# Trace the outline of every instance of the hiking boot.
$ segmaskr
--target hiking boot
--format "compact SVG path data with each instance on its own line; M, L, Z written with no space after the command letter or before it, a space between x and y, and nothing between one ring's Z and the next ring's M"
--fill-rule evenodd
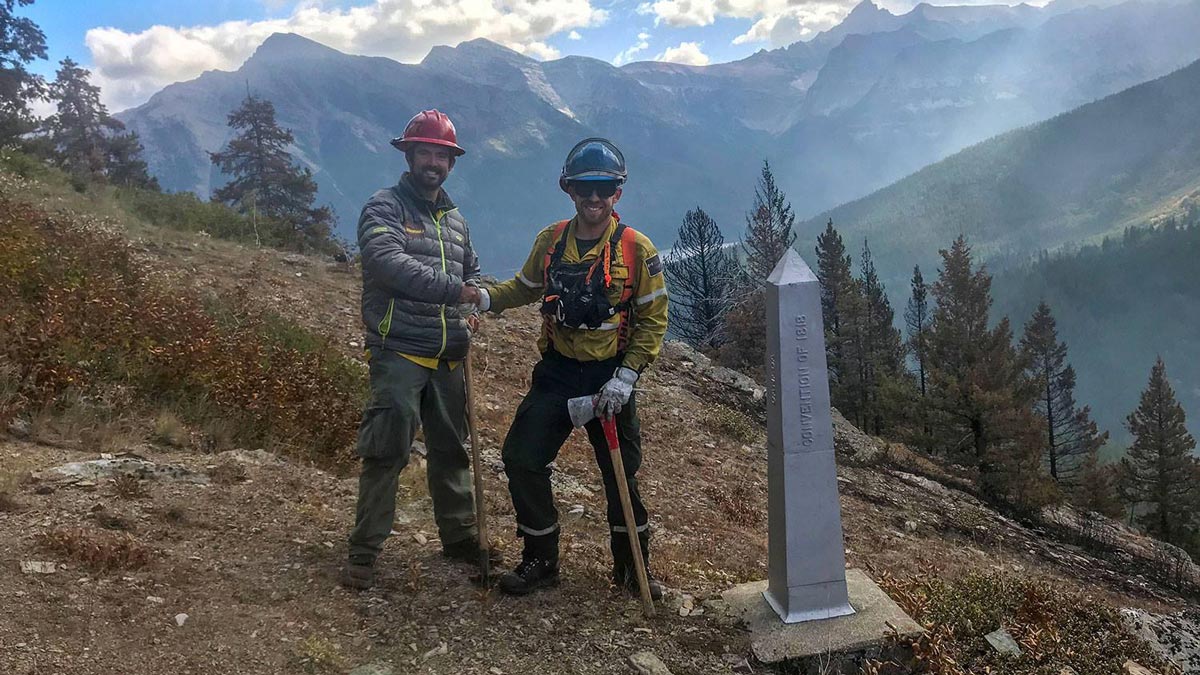
M480 561L480 548L477 538L469 538L450 544L444 544L442 552L443 556L456 562L478 565ZM489 547L488 552L489 565L496 566L502 564L503 560L502 554L494 548Z
M636 572L636 568L614 567L612 581L613 585L625 591L636 595L640 595ZM649 590L652 600L657 601L662 599L665 587L653 577L648 567L646 571Z
M559 583L559 574L557 562L539 559L525 559L513 571L505 574L499 579L499 587L503 593L513 595L526 595L540 588L554 586Z
M374 583L375 571L373 562L367 562L363 563L350 561L343 569L340 581L342 586L356 590L366 590L372 587Z

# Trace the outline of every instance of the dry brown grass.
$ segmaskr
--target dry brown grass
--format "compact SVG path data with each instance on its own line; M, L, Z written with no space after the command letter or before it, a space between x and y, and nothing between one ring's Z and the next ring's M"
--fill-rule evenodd
M20 485L24 480L22 475L12 471L0 469L0 512L12 512L19 511L22 507L21 503L16 499L15 495Z
M207 473L214 483L221 485L230 485L242 482L248 479L247 471L244 465L233 461L227 461L219 464L208 469Z
M120 474L115 476L112 481L114 492L119 498L127 500L142 499L147 498L149 494L143 482L138 476L131 474Z
M183 421L174 411L164 410L158 413L154 420L152 438L157 442L170 447L183 448L187 446L189 441L189 433Z
M63 527L38 535L37 539L40 545L49 550L58 553L97 571L138 569L148 564L152 557L152 551L129 534L97 531L80 528L67 528Z
M717 504L723 514L730 523L741 526L752 527L759 525L765 518L764 512L758 505L758 496L756 488L746 480L741 480L724 485L708 485L704 487L704 493Z
M331 350L329 341L250 301L251 284L235 289L232 295L212 301L150 268L111 224L86 215L47 213L27 204L0 197L0 307L0 363L16 364L18 389L5 395L5 417L51 409L61 421L70 410L63 402L75 395L80 411L61 437L79 440L91 450L113 450L126 443L132 426L121 416L168 402L198 418L228 419L232 433L207 433L213 449L224 449L235 440L243 445L292 447L296 454L328 464L346 463L356 430L366 383L363 368Z
M22 504L14 497L6 491L0 489L0 512L16 512L22 510Z
M1090 596L1063 590L1060 586L1016 575L993 572L973 572L954 579L945 578L934 568L924 568L917 574L900 580L883 572L879 585L911 616L927 628L927 633L915 639L896 641L912 658L872 663L863 671L875 675L919 672L943 675L965 675L969 673L1004 673L1008 675L1037 675L1057 672L1068 666L1080 675L1110 675L1121 671L1122 665L1128 658L1167 674L1179 673L1156 656L1146 644L1126 631L1117 611ZM998 628L1005 628L1021 648L1021 656L998 655L983 639L984 635Z

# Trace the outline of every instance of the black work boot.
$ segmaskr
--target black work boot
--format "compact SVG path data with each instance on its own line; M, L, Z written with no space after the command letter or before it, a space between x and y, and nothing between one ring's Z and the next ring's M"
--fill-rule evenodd
M511 572L504 574L499 581L499 587L502 592L512 595L526 595L540 588L555 586L559 582L558 559L558 530L550 534L541 536L524 535L525 544L521 563Z
M613 565L612 584L618 588L634 594L640 594L636 570L629 544L628 534L624 532L611 532L610 549L613 555ZM661 600L664 592L664 586L651 575L649 563L649 531L639 533L638 537L648 582L651 598L656 601Z
M342 586L356 590L366 590L372 587L374 583L375 571L373 559L359 558L351 558L343 569L340 581Z

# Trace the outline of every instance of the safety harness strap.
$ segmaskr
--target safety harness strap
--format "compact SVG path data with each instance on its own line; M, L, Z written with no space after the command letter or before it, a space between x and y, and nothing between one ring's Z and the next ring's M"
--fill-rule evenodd
M623 352L628 342L631 322L629 317L639 263L637 257L636 230L618 221L617 227L604 253L600 256L589 271L589 277L599 264L603 264L605 276L606 287L612 282L609 273L610 262L616 248L620 246L622 261L627 270L619 302L616 308L620 317L618 333L618 353ZM543 267L543 288L550 289L550 270L560 262L565 252L567 240L565 233L570 221L564 220L556 223L551 242L545 253ZM545 316L548 336L551 317Z

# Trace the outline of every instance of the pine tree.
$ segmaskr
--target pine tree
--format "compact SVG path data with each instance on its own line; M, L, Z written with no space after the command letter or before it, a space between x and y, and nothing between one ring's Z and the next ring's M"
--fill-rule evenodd
M868 242L864 240L863 252L860 263L861 315L863 342L861 373L862 391L860 392L862 429L877 434L884 433L884 407L881 394L886 382L900 380L904 354L900 332L893 326L894 313L884 287L877 274Z
M836 228L830 219L823 233L818 236L816 249L817 261L817 275L821 289L822 312L825 329L827 361L833 405L849 418L853 418L855 397L853 391L856 371L848 365L846 357L847 345L853 326L842 313L848 311L855 315L859 296L858 287L851 270L852 261Z
M232 179L213 193L213 198L257 218L269 218L286 224L292 229L291 243L303 247L325 247L331 213L326 207L312 208L318 188L310 169L295 165L287 149L294 141L294 134L278 125L274 107L271 101L248 94L241 105L228 115L228 125L238 132L220 152L210 153L211 161Z
M1142 392L1139 405L1127 418L1126 425L1134 440L1123 463L1130 496L1134 502L1144 505L1146 509L1139 521L1152 535L1166 542L1181 545L1188 544L1196 529L1196 509L1200 495L1200 481L1196 458L1191 455L1197 444L1185 427L1185 415L1166 376L1164 363L1160 356L1153 367L1147 388Z
M1089 407L1077 408L1074 396L1075 372L1067 362L1067 344L1058 340L1056 323L1047 304L1042 301L1025 327L1021 347L1027 367L1027 375L1039 390L1034 409L1043 420L1042 455L1051 478L1060 485L1070 488L1078 487L1080 473L1087 458L1094 456L1107 440L1107 432L1100 434L1091 416Z
M46 120L44 124L56 163L70 175L77 189L81 189L88 183L105 181L108 163L109 136L125 128L121 122L110 117L105 106L100 100L100 88L90 83L90 72L69 58L61 61L55 80L49 87L49 98L56 103L57 112Z
M1120 467L1114 464L1104 465L1099 464L1098 452L1084 457L1079 474L1079 484L1072 496L1072 502L1083 509L1100 513L1112 518L1120 518L1123 514L1123 506L1119 491Z
M928 289L918 266L914 266L913 276L911 282L911 295L908 301L905 313L905 319L907 331L907 344L917 370L920 394L923 399L926 395L927 371L927 347L928 331L931 318L928 300Z
M142 156L143 147L135 131L111 136L107 140L107 176L110 183L117 186L148 189L156 191L160 189L157 179L149 174L147 165Z
M686 213L678 232L676 243L664 259L666 279L671 290L672 310L670 316L671 331L700 350L711 350L720 346L724 339L725 314L730 305L731 287L738 273L737 261L724 244L724 238L718 226L700 207Z
M36 59L47 59L45 36L38 26L30 19L13 15L16 8L31 5L34 0L0 0L0 146L10 145L19 140L22 135L33 130L36 125L28 107L29 102L43 98L46 92L44 79L28 71L25 66Z
M929 330L929 375L927 400L931 411L936 445L951 455L965 458L979 469L981 486L990 497L1014 502L1023 506L1033 506L1047 498L1041 478L1036 426L1031 410L1033 391L1023 373L1023 364L1012 344L1012 333L1007 317L989 329L991 278L983 268L973 269L971 250L961 235L949 250L939 251L944 261L937 280L931 288L936 304Z
M754 204L747 218L747 229L742 244L745 255L746 273L753 288L761 288L787 249L793 245L796 235L792 230L795 217L790 204L776 183L768 162L764 160L761 176L756 186Z
M744 294L728 311L725 317L725 332L726 340L722 345L719 353L721 365L742 371L761 383L765 382L766 322L765 289L755 289Z

